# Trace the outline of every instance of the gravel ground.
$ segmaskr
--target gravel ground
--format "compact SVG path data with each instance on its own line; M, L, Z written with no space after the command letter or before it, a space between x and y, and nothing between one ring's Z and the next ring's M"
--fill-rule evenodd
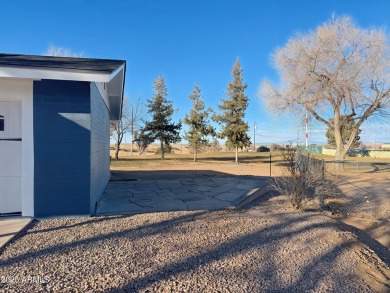
M339 229L335 221L319 214L298 212L287 209L281 198L274 198L244 211L238 212L229 210L215 211L175 212L91 218L57 219L44 220L35 224L20 238L10 244L0 256L0 291L13 292L53 291L92 292L100 291L117 292L121 291L134 292L300 292L308 291L323 292L372 292L389 290L390 271L386 264L380 260L372 250L358 243L353 233Z

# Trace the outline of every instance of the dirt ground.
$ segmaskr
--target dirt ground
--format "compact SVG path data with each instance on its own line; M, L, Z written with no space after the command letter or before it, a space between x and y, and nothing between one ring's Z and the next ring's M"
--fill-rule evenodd
M263 196L244 210L220 210L214 211L200 210L113 216L107 217L57 218L33 222L27 231L7 247L0 257L0 292L224 292L389 292L390 274L388 253L349 227L317 212L302 212L290 208L285 204L287 199L280 196Z
M334 195L327 197L325 201L335 213L335 217L347 224L358 228L366 232L372 237L378 241L383 245L390 249L390 172L388 176L374 176L371 178L368 176L354 176L350 174L347 176L332 176L328 175L328 178L337 186L338 192Z
M166 154L166 160L161 160L159 155L148 153L141 156L135 152L131 157L129 152L120 152L120 161L112 160L111 164L111 168L113 172L113 179L121 179L125 178L136 179L159 179L186 178L190 177L194 178L206 176L246 176L273 177L283 175L282 159L279 153L272 153L270 158L270 153L259 153L249 152L239 153L239 165L234 164L234 153L230 152L208 153L202 153L198 155L196 163L193 160L193 155L188 152L184 154L177 153L173 154ZM352 213L337 214L331 215L335 218L347 224L362 230L381 244L390 249L390 218L387 216L390 202L389 197L378 200L368 199L371 216ZM345 196L338 199L345 202L351 201L351 197ZM375 211L385 211L386 216L380 215ZM114 157L114 151L111 151L111 156ZM368 205L368 203L363 202L362 205ZM333 197L331 202L336 202ZM359 158L362 160L366 158Z
M389 292L390 276L390 255L388 249L367 234L315 210L302 212L289 207L287 198L268 192L242 210L185 211L86 218L55 218L32 223L31 227L10 244L0 256L0 291L13 292L51 291L56 292L98 292L338 292ZM239 166L234 164L232 154L201 155L198 162L192 162L190 156L168 155L166 160L162 161L156 156L134 157L112 162L112 173L132 179L169 178L175 179L184 176L269 176L269 166L267 154L254 154L242 154ZM281 171L280 163L275 156L271 171L273 176ZM39 278L39 282L28 282L32 277Z

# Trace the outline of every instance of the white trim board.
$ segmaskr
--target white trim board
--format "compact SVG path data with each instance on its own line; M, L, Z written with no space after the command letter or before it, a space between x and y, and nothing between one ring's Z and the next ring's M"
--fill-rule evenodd
M94 72L90 72L63 70L47 68L32 68L4 67L0 67L0 77L13 78L39 79L67 80L82 81L108 82L115 76L109 73Z

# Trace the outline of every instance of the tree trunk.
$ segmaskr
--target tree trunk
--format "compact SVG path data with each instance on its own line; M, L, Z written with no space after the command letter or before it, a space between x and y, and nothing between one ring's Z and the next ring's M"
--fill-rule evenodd
M120 144L117 143L116 145L115 158L117 161L119 158L119 156Z
M336 149L335 160L338 161L343 161L345 156L344 151L342 143L341 145L336 145Z
M355 127L351 133L351 134L347 143L344 149L343 157L345 157L348 151L352 145L355 140L355 138L358 134L358 129L360 128L356 127Z
M344 153L344 148L341 131L341 119L340 121L341 116L339 112L340 111L335 110L334 119L334 134L336 146L336 149L335 160L339 161L343 161L344 159L345 154Z
M235 163L238 164L238 146L236 146L235 157Z
M163 141L160 141L161 149L161 159L164 159L165 158L164 145Z
M194 152L194 162L196 162L197 150L195 147Z

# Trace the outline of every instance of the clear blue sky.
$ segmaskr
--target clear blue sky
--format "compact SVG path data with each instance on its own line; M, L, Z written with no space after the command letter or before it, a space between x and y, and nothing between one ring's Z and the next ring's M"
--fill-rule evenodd
M276 142L285 143L290 139L297 140L297 127L302 125L293 118L285 117L276 119L268 113L257 95L260 82L265 78L278 80L270 61L270 55L276 48L284 45L290 36L297 32L306 32L328 20L332 14L352 16L358 25L364 27L389 27L390 17L390 0L321 0L289 1L285 0L251 1L210 0L152 1L143 0L133 1L68 0L60 1L14 1L0 1L0 53L43 54L50 44L68 49L85 57L121 59L127 60L126 94L133 98L140 97L144 100L152 97L152 82L160 74L164 75L171 99L179 110L174 119L182 119L191 107L188 97L195 82L199 83L205 97L206 104L216 110L221 98L225 98L224 94L227 83L231 80L231 70L236 58L240 58L250 102L246 117L251 127L257 122L256 143ZM367 126L361 137L367 141L390 141L390 129L387 125L374 132ZM324 126L312 126L311 143L326 142L321 130ZM304 128L300 128L300 140L304 140Z

